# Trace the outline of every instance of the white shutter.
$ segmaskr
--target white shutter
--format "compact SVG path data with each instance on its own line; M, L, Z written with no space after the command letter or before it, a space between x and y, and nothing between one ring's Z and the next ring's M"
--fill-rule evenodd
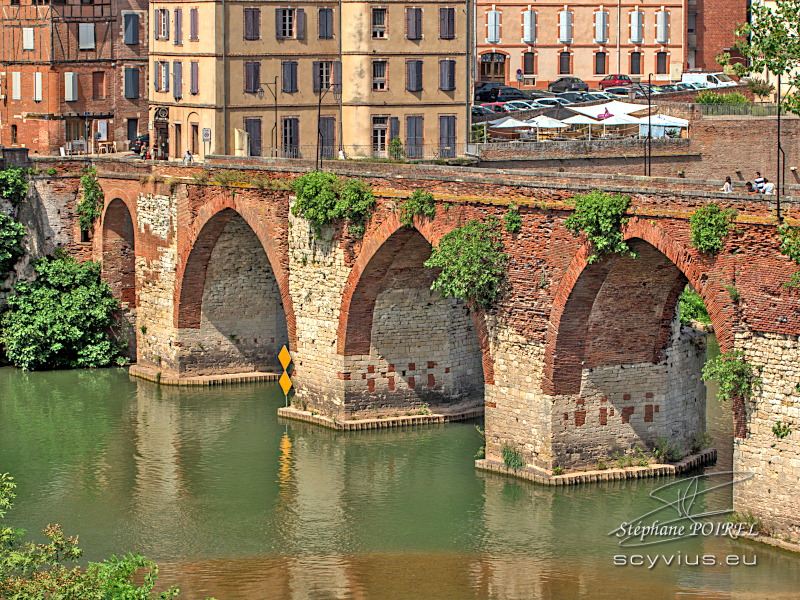
M23 50L34 50L35 47L34 42L34 28L28 27L22 27L23 39Z
M523 12L523 43L534 44L536 41L536 12L532 10L527 10Z
M636 10L630 13L630 41L634 44L641 44L643 41L643 12Z
M79 50L95 50L95 23L78 23L79 33Z
M21 100L21 72L12 72L12 100Z
M39 102L43 100L43 88L42 90L43 82L43 74L40 72L34 72L34 101Z
M662 9L656 13L656 41L660 44L669 44L669 12Z
M572 43L572 11L565 9L559 12L559 36L558 41L564 44L568 44Z
M606 44L608 41L608 12L604 10L600 10L595 13L595 42L599 44Z
M78 84L77 73L73 72L65 72L65 101L74 101L78 100Z
M487 43L492 44L496 44L500 43L500 11L496 10L489 10L487 13Z

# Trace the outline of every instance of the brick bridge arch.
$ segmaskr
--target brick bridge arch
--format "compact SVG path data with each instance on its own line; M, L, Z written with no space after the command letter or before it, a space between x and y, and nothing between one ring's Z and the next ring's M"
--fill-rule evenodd
M396 214L392 213L381 225L363 240L360 252L351 270L342 295L337 332L337 353L345 357L369 353L375 303L382 283L396 259L401 256L404 261L420 263L430 255L430 246L436 245L446 231L436 226L434 221L415 218L415 228L407 228L401 224ZM484 384L494 384L494 370L490 350L488 330L483 312L470 307L469 312L476 332L480 349ZM427 242L426 247L413 243L415 238L421 237Z
M277 283L285 314L290 347L296 347L296 323L292 300L289 292L288 257L280 254L275 237L280 234L272 228L265 216L252 207L227 194L221 195L201 207L191 225L186 227L188 238L187 244L179 244L178 268L176 275L174 325L179 328L198 329L200 325L203 292L208 264L216 243L229 221L236 216L241 217L257 237L266 255Z
M603 364L632 364L638 362L655 362L663 358L664 349L669 342L670 326L679 294L687 282L701 295L709 314L722 351L733 349L733 332L736 316L735 311L727 306L727 294L721 284L709 277L696 253L655 225L634 216L623 229L624 238L640 252L638 260L616 255L591 264L587 262L590 246L584 245L574 257L561 280L553 305L546 335L545 366L541 388L545 394L574 394L580 391L582 369ZM619 340L620 318L631 323L633 336L622 345Z
M136 230L128 202L121 198L112 196L112 200L106 204L102 220L100 248L101 248L101 261L103 278L107 281L115 297L132 307L137 305L135 264L136 238Z

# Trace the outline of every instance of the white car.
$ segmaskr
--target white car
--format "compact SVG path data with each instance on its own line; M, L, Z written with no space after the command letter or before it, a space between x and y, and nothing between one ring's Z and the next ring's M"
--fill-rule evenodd
M686 72L682 74L681 82L686 83L701 83L706 85L704 86L710 88L727 87L734 87L738 85L735 81L731 79L728 75L722 72Z
M504 104L506 108L513 111L520 110L532 110L540 107L530 101L520 100L512 100L514 101L509 101Z

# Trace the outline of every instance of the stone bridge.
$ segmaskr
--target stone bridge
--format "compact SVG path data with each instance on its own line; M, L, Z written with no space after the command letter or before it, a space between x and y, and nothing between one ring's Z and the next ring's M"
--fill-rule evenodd
M135 168L109 161L99 165L106 206L90 245L115 293L125 303L134 328L138 372L167 379L277 370L276 351L287 342L294 356L295 409L342 421L433 412L456 416L485 410L487 459L499 461L504 445L520 450L529 465L549 474L554 468L579 469L664 438L686 454L705 425L705 389L699 375L705 356L705 335L678 324L678 295L688 283L703 296L722 350L741 349L763 379L754 399L731 406L735 431L734 467L757 475L735 489L736 510L755 512L785 535L800 539L800 418L800 292L784 287L796 267L780 253L774 208L765 198L680 189L679 183L630 177L596 178L550 174L547 180L522 172L414 166L353 165L337 167L341 176L361 176L373 185L378 203L363 239L353 238L340 223L316 239L307 221L290 214L292 199L284 184L303 170L274 162L237 166L244 171L258 169L272 184L222 186L192 178L199 169L165 166L149 176L130 172ZM429 290L436 273L422 265L442 235L471 219L503 218L511 204L518 205L524 224L517 234L502 233L509 260L507 291L495 309L484 313ZM586 240L572 236L564 227L573 194L599 187L632 195L632 208L623 234L639 258L615 255L588 265ZM740 214L721 254L706 257L691 247L688 219L693 210L713 200L737 209ZM413 229L401 226L395 207L415 189L429 190L438 202L435 219L416 219ZM800 204L788 198L782 205L786 220L800 219ZM771 428L779 420L794 427L790 436L778 440Z

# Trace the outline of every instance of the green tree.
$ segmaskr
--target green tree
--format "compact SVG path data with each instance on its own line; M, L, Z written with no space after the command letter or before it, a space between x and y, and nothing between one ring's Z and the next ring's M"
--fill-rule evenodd
M773 8L761 3L753 2L749 6L751 16L750 22L739 26L735 32L739 39L734 45L745 61L733 63L730 53L721 54L717 60L723 65L732 64L735 74L742 76L753 73L758 74L768 73L782 76L782 81L786 87L781 90L783 97L781 101L785 108L793 113L800 114L800 71L796 68L800 61L800 0L777 0ZM784 90L792 91L783 95Z
M25 235L26 231L26 227L9 216L4 213L0 212L0 281L3 277L3 274L10 270L14 265L23 252L21 242Z
M455 229L443 236L429 259L424 263L426 267L441 268L441 272L430 288L440 291L441 295L455 297L471 303L482 309L488 309L494 304L502 292L502 288L505 281L508 255L503 252L503 247L496 220L488 225L476 220L472 220L464 225Z
M734 209L723 209L716 203L711 203L695 210L690 217L690 226L692 245L701 252L707 254L718 254L724 246L724 239L729 233L730 225L739 213Z
M607 254L618 253L636 256L624 240L621 227L628 220L622 217L631 204L630 196L614 195L598 190L585 194L575 196L575 212L565 221L565 227L576 236L585 233L593 251L587 260L590 264Z
M27 370L64 367L79 368L108 366L119 359L119 346L109 338L108 331L114 323L114 313L119 307L119 302L113 296L109 287L100 277L100 265L94 262L78 263L74 258L61 254L54 258L41 258L35 264L36 279L32 282L18 282L7 299L6 311L0 320L0 340L10 361L15 365Z
M22 201L27 193L28 189L28 184L24 168L8 167L0 171L0 196L1 196L15 205Z

